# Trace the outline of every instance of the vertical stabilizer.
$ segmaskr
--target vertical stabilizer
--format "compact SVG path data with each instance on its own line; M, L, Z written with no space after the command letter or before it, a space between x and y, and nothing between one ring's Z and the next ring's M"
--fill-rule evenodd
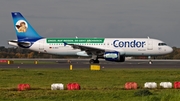
M42 38L33 28L29 23L22 15L20 12L12 12L12 15L14 26L19 43L21 41L34 41Z

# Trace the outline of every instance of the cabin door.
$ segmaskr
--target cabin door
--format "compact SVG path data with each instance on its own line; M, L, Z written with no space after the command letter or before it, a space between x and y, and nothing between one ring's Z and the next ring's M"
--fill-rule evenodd
M152 50L153 48L153 40L149 39L148 38L147 45L147 50Z

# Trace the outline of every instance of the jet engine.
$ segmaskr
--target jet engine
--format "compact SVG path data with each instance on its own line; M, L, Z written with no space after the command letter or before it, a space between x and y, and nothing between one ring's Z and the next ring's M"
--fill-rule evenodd
M125 55L121 55L120 52L113 51L115 52L105 52L104 55L104 59L107 61L122 62L126 61L125 60Z

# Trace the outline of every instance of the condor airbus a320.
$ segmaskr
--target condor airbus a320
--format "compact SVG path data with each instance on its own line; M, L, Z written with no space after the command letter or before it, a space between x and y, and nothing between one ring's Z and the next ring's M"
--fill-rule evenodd
M11 45L23 48L26 48L35 51L47 53L51 54L64 55L68 55L87 56L91 56L90 63L99 63L99 58L102 58L108 61L120 62L124 62L126 56L149 56L164 55L172 52L174 50L164 42L160 40L156 39L148 38L77 38L79 37L71 38L46 38L39 35L33 28L27 20L23 17L21 13L17 12L12 12L12 16L15 30L16 32L17 38L16 40L12 40L8 42Z

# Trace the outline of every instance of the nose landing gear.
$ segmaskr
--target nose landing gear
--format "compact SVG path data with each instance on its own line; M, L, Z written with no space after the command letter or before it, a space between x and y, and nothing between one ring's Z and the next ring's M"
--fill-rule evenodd
M147 63L152 64L151 57L152 56L148 56L149 62Z

